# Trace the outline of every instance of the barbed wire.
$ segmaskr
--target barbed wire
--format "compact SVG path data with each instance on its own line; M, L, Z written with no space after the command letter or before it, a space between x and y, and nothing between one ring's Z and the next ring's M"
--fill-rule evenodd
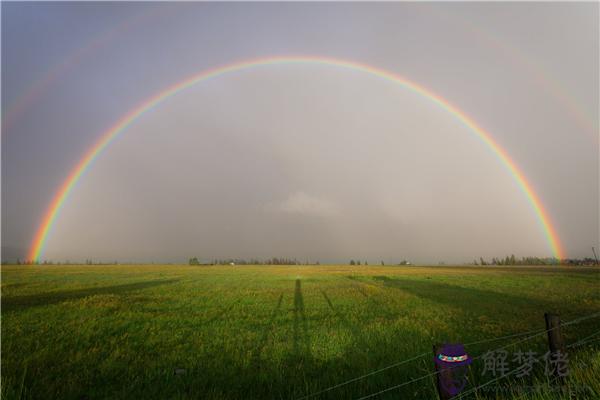
M299 398L296 400L303 400L314 397L327 392L349 384L363 379L377 374L384 371L407 363L432 354L431 352L426 352L413 357L379 369L367 374L354 378L319 391ZM533 333L545 332L544 328L535 330L498 337L466 343L463 346L467 346L491 342L527 335Z
M432 354L431 352L426 352L405 360L396 363L377 370L372 372L349 380L335 385L314 393L299 398L296 400L302 400L310 398L324 393L338 388L357 381L361 380L370 376L375 375L386 370L393 368ZM508 335L504 336L467 343L463 345L466 346L490 342L497 341L510 338L522 336L532 333L537 332L544 331L546 330L535 330L526 332Z
M596 331L598 332L593 333L578 341L572 344L565 346L568 348L572 348L580 346L590 342L595 341L593 340L589 341L587 340L596 336L600 335L600 331Z
M558 326L549 329L545 329L540 332L520 340L500 347L482 354L471 359L474 360L481 358L487 353L505 349L506 348L518 344L547 333L551 331L559 328L562 326L568 326L590 319L595 318L600 316L600 312L585 316L563 323ZM363 400L374 397L389 391L394 390L420 380L437 375L442 371L440 370L414 379L388 388L366 396L361 397L356 400ZM508 375L505 375L495 380L497 380L502 378ZM487 382L486 385L492 382Z
M539 333L547 331L544 329L535 329L537 330L533 330L521 333L513 334L495 338L481 340L479 341L462 344L465 346L468 346L478 344L485 343L502 340L504 339L516 337L523 336L534 333Z
M519 366L508 373L501 376L469 390L461 393L453 399L457 400L482 388L492 383L496 382L517 372L519 372L520 368ZM588 336L580 341L566 347L568 348L571 347L575 347L578 343L597 335L600 334L600 331ZM561 376L556 376L546 383L550 386L558 382L561 378L565 378ZM518 397L522 398L523 396Z
M456 397L453 398L453 400L457 400L462 398L467 395L473 393L482 388L509 376L518 372L519 372L519 368L516 368L508 373L504 374L497 378L491 380L485 383L461 393Z
M379 373L384 371L418 359L430 354L430 352L427 352L402 361L388 366L372 372L349 380L335 385L314 393L298 398L298 400L302 400L307 399L313 397L349 384Z
M296 400L305 400L336 389L349 384L366 378L421 358L432 353L426 352L371 372L343 382L313 393L303 396ZM496 351L526 341L546 333L559 327L555 327L547 330L543 329L534 330L487 339L477 341L464 344L466 346L485 343L523 336L533 333L535 334L524 339L498 348L493 351ZM366 397L360 398L362 399L371 397L384 392L396 389L427 377L435 375L440 372L435 372L403 383ZM561 326L566 326L577 323L582 321L600 316L600 312L569 321L561 324ZM474 360L483 356L481 355L472 359Z
M594 338L593 337L600 335L600 331L598 331L572 344L565 346L568 348L573 348L599 340L600 340L600 336L599 338ZM561 377L559 376L555 376L552 380L548 381L547 382L546 384L550 387L555 383L557 383ZM520 399L524 398L528 394L524 393L517 398L517 400ZM587 340L591 338L592 338L594 339L590 340Z
M595 338L580 344L581 345L588 344L598 341L600 341L600 337L596 338Z
M568 326L573 324L578 323L584 320L592 319L600 316L600 312L596 313L590 314L589 315L578 318L574 320L569 321L562 323L561 322L561 326Z
M600 336L599 338L593 338L594 336L600 335L600 331L598 331L572 344L565 346L568 348L573 348L586 344L599 340L600 340ZM558 382L561 377L556 375L553 379L547 382L547 385L551 387L553 384ZM517 399L521 399L525 397L526 393L520 395ZM591 338L592 338L594 339L589 340L587 340Z
M420 380L437 375L443 371L439 370L434 372L394 386L388 388L372 394L365 396L361 397L356 400L363 400L374 397L389 391L394 390ZM534 335L528 337L506 345L500 347L493 350L487 350L490 351L496 351L501 350L514 345L531 339L538 336L545 334L547 330L545 330ZM480 358L484 356L487 352L472 358L473 361ZM454 367L450 367L449 369L456 368ZM551 329L556 329L555 327Z

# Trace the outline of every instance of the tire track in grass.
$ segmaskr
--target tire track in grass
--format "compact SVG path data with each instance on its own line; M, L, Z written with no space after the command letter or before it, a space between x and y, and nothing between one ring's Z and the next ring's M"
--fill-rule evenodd
M178 283L179 279L159 279L157 280L143 281L107 286L96 286L80 288L68 290L38 293L30 295L10 297L3 297L2 302L3 312L20 312L32 308L57 304L69 301L78 301L88 297L102 295L127 295L133 292L157 287L163 285L168 285Z

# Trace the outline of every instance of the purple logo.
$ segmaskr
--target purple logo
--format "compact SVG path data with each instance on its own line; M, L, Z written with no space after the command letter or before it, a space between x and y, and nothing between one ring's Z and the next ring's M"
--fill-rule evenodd
M438 351L434 359L439 373L439 381L442 389L452 396L454 396L464 389L467 381L467 367L471 364L472 360L465 350L463 344L444 344Z

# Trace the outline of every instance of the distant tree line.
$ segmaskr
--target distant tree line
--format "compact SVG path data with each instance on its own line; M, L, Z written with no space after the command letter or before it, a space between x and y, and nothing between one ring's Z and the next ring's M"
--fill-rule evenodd
M362 261L358 260L351 259L349 263L349 265L361 265L361 262ZM394 265L410 265L411 263L409 261L403 260L402 261ZM368 261L365 260L362 264L363 265L367 266L369 265ZM386 265L384 261L380 261L380 263L382 266ZM391 264L389 265L393 265L395 264Z
M587 257L586 258L580 259L562 259L561 261L561 265L580 265L587 266L600 265L597 261L591 258Z
M233 264L238 265L320 265L319 261L312 263L308 261L303 262L299 261L295 258L275 257L267 259L254 259L256 258L246 259L233 258L227 259L215 259L208 263L201 263L197 257L189 258L189 265L229 265Z
M474 260L474 265L483 265L481 266L490 265L575 265L592 266L597 264L596 260L588 257L579 259L560 259L549 257L544 258L538 257L527 257L517 258L513 255L502 258L496 258L494 257L490 260L486 260L480 256L479 261Z
M591 257L579 258L572 258L560 259L548 257L524 257L518 258L512 255L501 258L493 257L490 261L481 257L477 260L473 260L472 264L485 266L488 265L556 265L579 266L591 266L598 265L597 261ZM236 265L320 265L320 261L312 262L307 261L301 262L295 258L277 257L262 260L253 258L249 259L230 258L228 259L215 259L209 262L201 262L197 257L193 257L188 260L189 265L231 265L232 263ZM17 259L15 263L18 265L116 265L138 264L131 262L120 262L116 261L110 262L93 261L92 259L87 259L83 262L66 260L62 262L57 262L50 260L37 261L35 260L25 260ZM353 260L348 263L353 266L358 265L369 265L367 261ZM404 260L399 263L389 265L412 265L409 261ZM4 265L13 263L3 260L2 263ZM384 261L380 261L380 265L385 265Z
M83 262L67 260L61 262L59 261L56 262L51 260L45 260L41 261L33 260L22 260L18 258L15 262L16 265L83 265L81 264L90 265L116 265L121 264L117 261L107 262L98 261L94 261L91 259L87 259Z

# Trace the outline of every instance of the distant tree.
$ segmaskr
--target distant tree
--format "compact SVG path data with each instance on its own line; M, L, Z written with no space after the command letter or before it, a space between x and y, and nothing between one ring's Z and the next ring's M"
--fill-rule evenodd
M194 257L189 259L189 265L200 265L200 263L197 257Z
M359 265L361 265L361 263L359 259L356 264Z
M478 264L476 259L474 259L473 262L473 263L476 267Z
M350 260L350 265L355 265L355 261L354 260Z
M384 266L385 265L384 261L381 261L381 265Z
M483 266L487 265L487 264L483 258L481 256L480 259L480 264Z
M368 265L368 263L365 259L364 265Z

